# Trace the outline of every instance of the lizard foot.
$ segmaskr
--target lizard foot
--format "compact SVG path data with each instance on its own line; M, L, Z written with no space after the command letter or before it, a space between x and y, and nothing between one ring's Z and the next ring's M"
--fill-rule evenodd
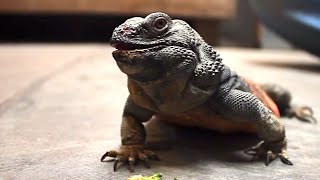
M295 117L300 120L303 121L316 124L317 122L316 118L314 117L312 108L311 108L307 106L302 106L300 107L298 106L294 107L291 107L286 113L288 117Z
M150 165L149 160L159 160L158 156L153 152L149 150L145 150L142 145L122 145L119 151L108 151L101 157L101 161L102 161L107 157L111 157L115 158L113 168L116 172L118 165L119 162L128 163L128 167L130 172L134 172L134 164L139 160L143 161L145 165L145 167L150 168Z
M286 140L283 140L285 141L274 143L268 143L268 144L263 141L260 142L256 145L244 151L246 154L251 155L253 156L252 160L253 160L258 157L262 157L265 158L265 163L267 167L270 163L272 161L278 157L279 157L282 162L283 163L289 165L293 165L293 164L289 159L286 148Z

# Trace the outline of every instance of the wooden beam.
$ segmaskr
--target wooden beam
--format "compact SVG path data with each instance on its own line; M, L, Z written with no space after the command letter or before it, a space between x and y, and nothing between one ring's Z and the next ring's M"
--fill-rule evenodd
M66 0L0 0L0 12L3 13L91 13L125 15L135 15L139 14L144 15L154 12L160 11L165 12L173 16L199 17L204 18L215 18L224 19L233 17L235 13L235 0Z

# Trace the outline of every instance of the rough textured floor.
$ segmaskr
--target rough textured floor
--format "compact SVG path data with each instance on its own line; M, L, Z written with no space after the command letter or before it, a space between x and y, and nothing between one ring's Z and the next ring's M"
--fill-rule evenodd
M117 68L111 56L112 48L106 45L85 45L0 45L0 179L126 179L131 175L124 165L117 173L112 171L112 162L100 162L101 155L108 149L116 148L120 143L119 128L123 104L127 95L126 78ZM253 136L241 134L223 135L212 132L193 129L183 130L179 128L173 128L155 121L151 122L148 126L151 145L157 149L162 161L152 163L152 169L145 169L140 163L136 168L136 174L150 175L156 172L164 173L164 179L217 179L318 179L320 175L320 152L319 148L320 130L319 125L313 125L292 120L284 119L286 125L289 142L289 154L294 166L287 166L277 160L267 167L260 161L250 162L250 158L241 151L259 141ZM292 90L295 103L313 105L317 118L320 119L319 91L320 87L320 60L302 52L240 49L222 49L220 51L226 63L241 74L261 82L277 82ZM167 140L171 142L167 148L162 145ZM171 137L166 138L165 133Z

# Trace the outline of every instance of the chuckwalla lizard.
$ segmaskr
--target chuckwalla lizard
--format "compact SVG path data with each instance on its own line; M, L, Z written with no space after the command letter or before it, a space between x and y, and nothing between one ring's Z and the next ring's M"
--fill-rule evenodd
M112 54L120 70L128 76L128 89L130 94L125 105L122 118L121 133L122 147L117 151L108 151L102 156L101 161L108 156L115 158L114 165L115 172L119 162L128 162L130 171L134 171L134 162L139 160L144 161L149 168L149 159L157 159L156 153L144 148L146 137L146 133L143 123L147 121L153 116L159 119L185 126L193 126L226 132L234 132L239 131L255 133L261 138L261 142L244 152L253 156L265 158L266 165L277 157L285 164L292 165L287 152L287 141L283 122L279 120L280 116L296 117L301 120L308 121L315 121L311 108L303 106L291 106L291 94L280 86L271 84L259 85L248 79L240 76L223 63L222 59L212 46L206 43L196 31L183 20L173 20L165 13L158 12L150 14L144 18L138 17L130 18L114 30L110 43L116 50Z

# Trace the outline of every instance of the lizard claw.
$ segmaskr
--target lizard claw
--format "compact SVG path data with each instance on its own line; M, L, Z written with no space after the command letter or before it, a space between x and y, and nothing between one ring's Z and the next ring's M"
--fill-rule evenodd
M270 163L270 162L274 160L275 158L273 152L270 150L269 150L266 155L265 164L267 167Z
M101 158L102 163L106 157L111 157L115 158L113 166L114 171L117 171L119 162L120 163L127 162L128 164L128 168L130 172L134 172L134 166L138 159L139 160L143 161L146 168L151 168L149 160L159 160L159 157L153 152L149 150L144 150L143 146L137 145L125 145L127 146L122 146L119 151L107 151Z
M261 142L260 142L256 145L245 150L244 153L245 153L249 155L254 155L252 156L257 155L258 148L260 147L263 142L262 140Z
M129 166L128 167L130 172L134 172L134 166L135 158L131 157L128 158Z
M284 141L276 143L268 143L268 144L263 141L262 141L257 144L257 145L250 148L244 151L244 153L248 154L253 156L252 160L253 160L257 157L264 157L265 159L265 165L267 166L274 160L278 157L279 157L282 163L289 165L293 165L293 164L289 159L287 154L286 145L286 141Z
M117 166L120 161L119 158L116 158L114 162L113 167L114 171L118 170L117 169Z
M281 154L280 153L279 157L282 163L289 165L293 165L293 164L288 158Z
M148 156L142 153L139 154L139 159L143 161L146 168L151 168L150 163Z
M292 107L289 111L288 109L287 115L290 117L295 117L300 120L305 122L312 123L316 124L317 122L317 121L313 114L314 114L312 108L311 108L307 106L303 106L299 107Z
M104 159L109 156L110 157L117 157L118 153L115 151L108 151L104 154L103 155L100 160L102 163Z

